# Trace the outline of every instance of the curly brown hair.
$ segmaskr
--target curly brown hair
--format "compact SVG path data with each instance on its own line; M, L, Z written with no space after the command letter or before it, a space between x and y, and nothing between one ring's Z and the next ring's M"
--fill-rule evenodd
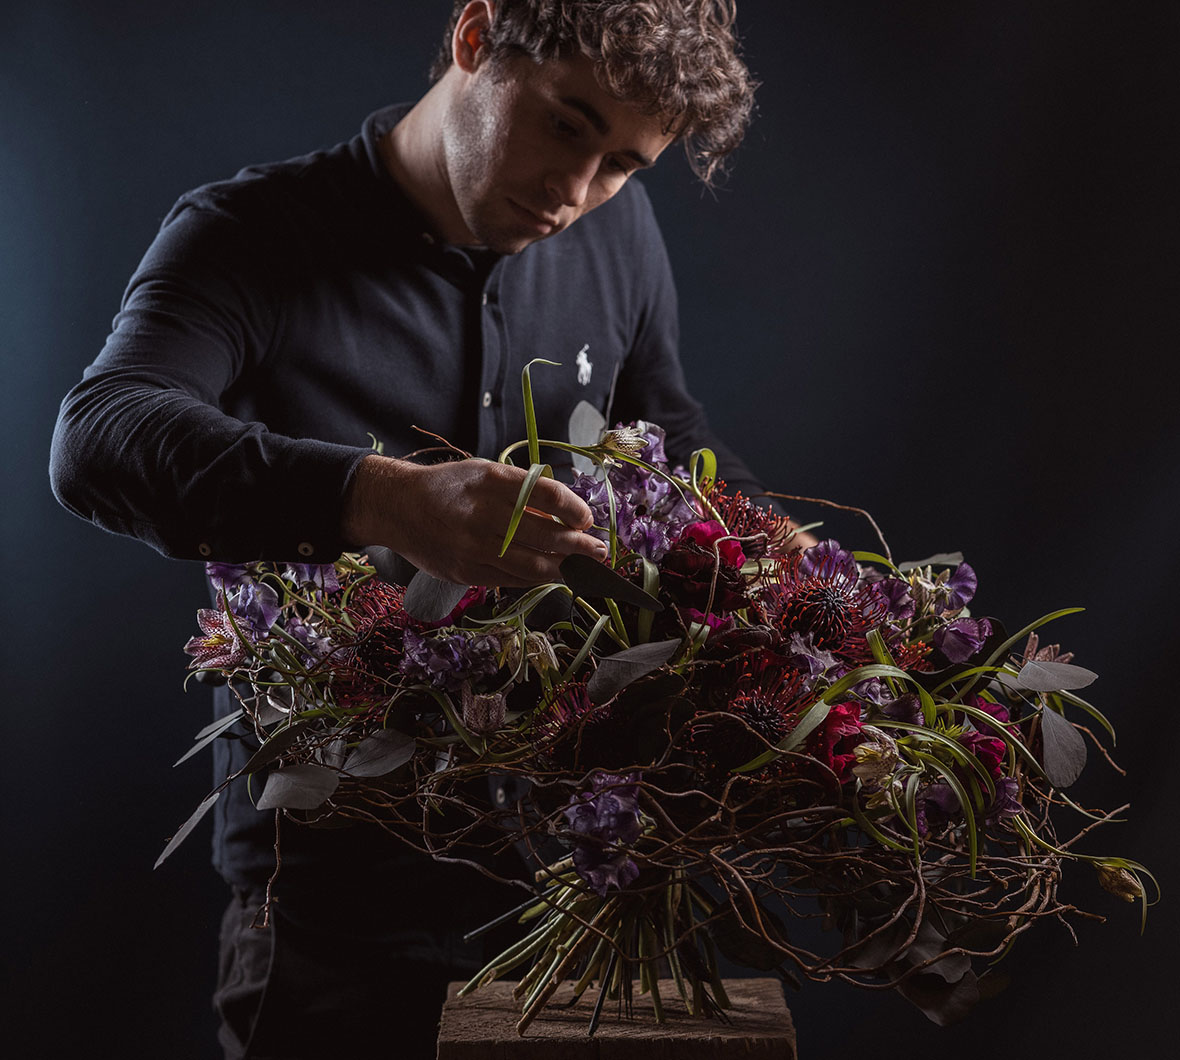
M667 130L683 141L692 170L706 185L711 184L726 158L739 145L751 117L755 84L741 58L734 30L736 0L495 0L493 19L484 44L493 63L524 55L537 63L582 54L594 63L599 81L609 93L665 118ZM451 64L451 38L467 0L456 0L444 42L430 71L433 81L441 77Z

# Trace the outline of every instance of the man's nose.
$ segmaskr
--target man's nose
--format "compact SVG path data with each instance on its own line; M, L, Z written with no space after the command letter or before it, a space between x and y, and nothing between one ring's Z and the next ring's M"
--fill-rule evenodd
M560 169L552 171L547 179L547 188L551 195L564 206L579 208L585 204L593 180L598 168L598 161L594 159L587 159L576 165L568 165Z

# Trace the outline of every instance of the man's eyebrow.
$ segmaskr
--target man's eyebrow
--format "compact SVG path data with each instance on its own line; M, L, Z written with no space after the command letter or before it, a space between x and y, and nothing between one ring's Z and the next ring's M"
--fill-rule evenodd
M579 97L573 96L563 96L558 100L564 105L581 113L600 135L607 135L610 131L610 125L602 114L589 102ZM639 168L651 168L654 164L654 160L648 158L638 151L633 149L625 149L619 153L635 161Z

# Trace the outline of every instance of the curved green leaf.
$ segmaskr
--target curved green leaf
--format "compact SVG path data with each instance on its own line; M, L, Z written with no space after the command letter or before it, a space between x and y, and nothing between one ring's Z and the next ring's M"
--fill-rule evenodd
M499 555L503 557L513 538L525 511L529 499L539 479L543 476L549 478L553 477L551 466L534 461L522 482L506 534Z

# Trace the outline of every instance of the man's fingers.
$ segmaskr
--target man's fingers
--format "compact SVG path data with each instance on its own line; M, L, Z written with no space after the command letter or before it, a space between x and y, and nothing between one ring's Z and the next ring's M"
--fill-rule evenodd
M528 501L528 507L555 517L568 527L578 531L588 529L592 524L592 516L589 506L565 485L552 479L541 478L536 483Z
M541 552L567 555L575 552L598 558L606 558L606 546L598 539L580 531L573 530L545 515L526 510L513 537L513 543Z

